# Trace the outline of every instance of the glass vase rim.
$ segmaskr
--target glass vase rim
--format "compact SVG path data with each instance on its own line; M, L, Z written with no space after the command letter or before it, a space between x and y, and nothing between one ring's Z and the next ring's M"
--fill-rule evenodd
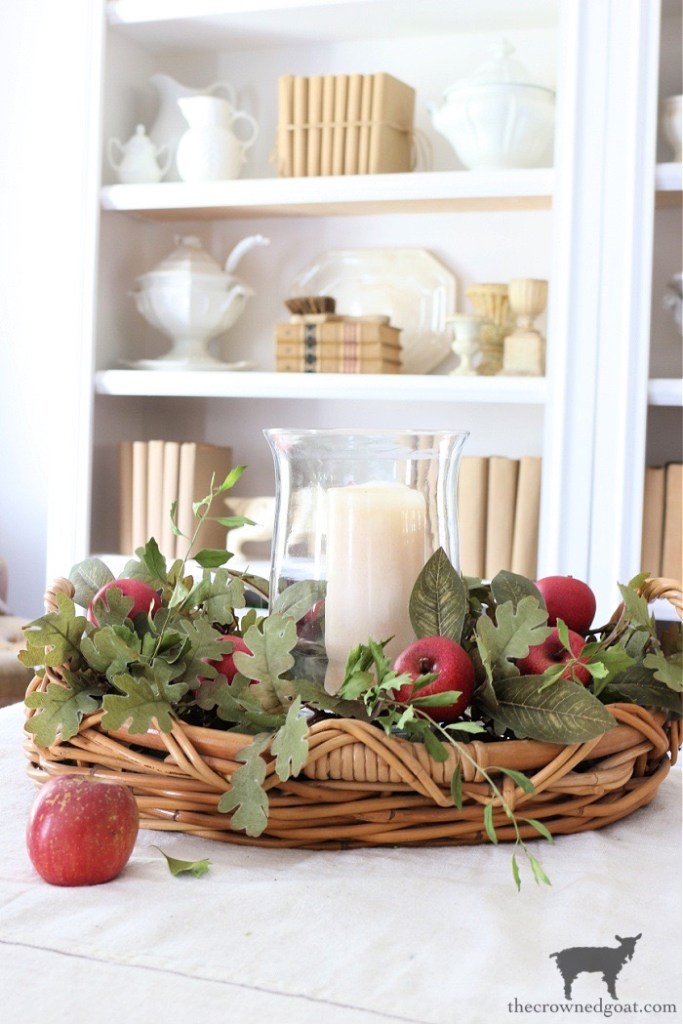
M347 428L343 427L327 428L286 428L272 427L273 428L263 428L264 435L292 435L306 437L327 436L379 436L383 437L400 436L409 436L422 437L431 436L454 437L466 437L470 436L470 431L464 428L453 429L405 428Z

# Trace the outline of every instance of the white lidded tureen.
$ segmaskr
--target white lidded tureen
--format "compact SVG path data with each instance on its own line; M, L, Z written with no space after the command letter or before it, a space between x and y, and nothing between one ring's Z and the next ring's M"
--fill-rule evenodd
M446 90L440 105L431 105L429 109L434 127L447 138L464 166L470 169L528 168L542 166L551 162L551 147L555 118L555 92L549 88L531 83L524 66L511 57L515 50L506 39L495 47L492 59L480 68L471 79L454 85Z
M196 236L177 236L175 249L153 269L139 277L132 293L138 310L148 323L172 339L172 350L156 362L171 368L194 369L225 369L229 365L209 354L209 342L233 326L243 311L254 291L238 279L234 273L238 263L247 250L255 246L269 244L269 239L258 234L244 239L232 250L223 268L203 247Z

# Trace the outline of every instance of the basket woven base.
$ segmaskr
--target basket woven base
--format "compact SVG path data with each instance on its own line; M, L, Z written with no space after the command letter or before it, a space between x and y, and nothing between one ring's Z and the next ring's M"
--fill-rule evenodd
M467 745L468 759L454 749L445 763L433 762L422 745L387 736L372 726L352 719L330 719L313 725L309 731L309 758L301 776L282 783L274 773L274 759L268 759L265 784L270 802L266 829L256 838L232 829L230 817L216 809L221 796L230 788L229 777L240 765L236 754L253 740L250 736L175 723L171 734L152 730L141 736L103 731L101 711L84 719L76 736L47 748L38 747L29 733L25 742L29 774L38 784L55 775L76 774L130 785L137 800L142 828L183 832L230 843L285 848L331 849L391 845L471 845L490 841L484 826L484 806L493 800L493 821L499 841L514 841L517 834L481 771L489 772L518 818L537 818L555 835L598 829L626 816L651 801L675 761L681 738L681 723L629 703L607 706L618 724L613 730L587 743L564 746L533 741L474 742ZM450 777L459 761L463 783L463 807L455 808L450 793ZM526 772L536 790L529 795L498 770L502 767ZM34 679L28 690L43 689L59 674L52 670ZM520 821L519 830L524 839L538 838L538 831Z

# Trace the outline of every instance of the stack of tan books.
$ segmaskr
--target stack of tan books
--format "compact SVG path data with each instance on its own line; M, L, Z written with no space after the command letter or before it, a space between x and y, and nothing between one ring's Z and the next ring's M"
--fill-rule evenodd
M279 177L386 173L411 171L413 162L413 125L415 106L415 89L387 73L371 74L338 74L311 76L284 75L278 79L278 129L277 164Z
M523 456L518 459L499 456L466 456L461 459L459 478L458 505L461 572L466 575L491 580L500 570L508 570L535 580L537 566L541 473L541 458L537 456Z
M197 526L192 507L194 502L201 501L210 491L212 476L220 484L232 469L232 452L230 448L201 443L151 440L121 442L119 446L120 485L119 490L119 545L121 553L130 554L152 537L156 540L162 554L169 560L186 557L191 538ZM202 525L193 549L226 547L227 530L220 524L208 521ZM183 536L176 535L172 526L171 507L177 501L177 526Z
M647 466L645 472L642 535L641 569L652 574L680 581L683 577L683 464L672 462L662 466Z
M382 374L399 373L401 368L400 329L375 318L349 317L331 314L293 317L289 323L276 323L276 371L288 372L378 373Z

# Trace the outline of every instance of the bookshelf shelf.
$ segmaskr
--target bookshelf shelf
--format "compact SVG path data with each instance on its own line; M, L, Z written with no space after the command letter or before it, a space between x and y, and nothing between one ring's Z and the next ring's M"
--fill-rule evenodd
M495 172L447 171L295 178L265 178L191 184L182 182L136 185L108 185L101 190L102 209L166 220L233 218L354 215L366 213L454 212L460 210L550 209L555 172L549 168Z
M317 399L391 401L432 401L457 403L529 404L538 405L545 403L547 391L545 378L493 377L458 378L446 375L397 375L305 373L206 371L198 372L115 370L104 370L95 375L95 389L98 394L116 396L253 398L311 400Z

